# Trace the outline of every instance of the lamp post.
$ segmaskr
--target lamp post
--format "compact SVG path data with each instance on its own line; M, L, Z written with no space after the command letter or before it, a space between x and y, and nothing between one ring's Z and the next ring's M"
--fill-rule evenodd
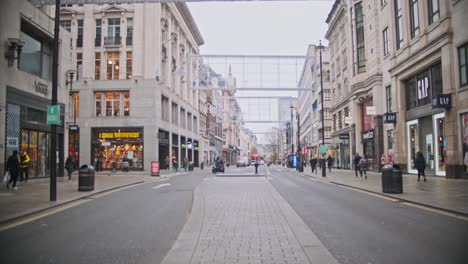
M53 56L52 79L52 94L51 105L57 105L58 68L59 42L60 3L60 0L56 0L55 7L54 43L53 44ZM50 201L56 201L57 198L56 187L57 153L57 125L53 124L51 126L51 152L50 157L51 161L50 172Z
M77 158L77 135L80 133L76 124L76 113L77 109L75 108L77 105L77 99L76 95L73 90L73 82L75 71L71 70L67 72L69 80L65 84L70 85L69 94L69 98L71 98L70 102L72 103L72 108L71 106L73 117L73 126L68 125L69 141L70 139L70 134L74 135L73 136L73 150L72 155L74 167L76 168L78 167L78 163L76 162Z
M301 171L300 167L302 167L302 155L300 141L300 115L297 111L296 115L297 121L297 148L298 164L296 168L297 171Z
M293 167L293 156L292 156L294 153L294 139L293 134L294 136L293 124L293 108L294 108L292 104L290 106L291 119L290 122L290 127L291 131L290 135L291 139L290 138L291 146L291 167Z
M325 145L325 136L324 117L324 93L323 86L322 57L322 50L324 46L323 47L320 40L319 42L319 47L318 45L319 50L320 70L320 80L321 94L322 114L321 112L322 126L322 145L326 146ZM325 159L322 154L321 160L322 162L321 166L322 170L322 177L326 177L326 168Z

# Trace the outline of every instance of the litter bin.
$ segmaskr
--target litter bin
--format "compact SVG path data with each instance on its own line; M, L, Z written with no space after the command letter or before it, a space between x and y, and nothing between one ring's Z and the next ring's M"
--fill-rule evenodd
M194 169L194 165L193 162L190 162L188 166L188 170L191 171L195 170Z
M303 164L298 164L297 167L297 171L299 172L303 172L304 170Z
M94 189L95 175L95 170L93 166L89 165L82 165L79 170L78 185L78 191L93 191Z
M403 188L402 171L400 167L401 166L394 164L396 165L385 165L382 169L382 189L383 193L387 193L398 194L403 192Z

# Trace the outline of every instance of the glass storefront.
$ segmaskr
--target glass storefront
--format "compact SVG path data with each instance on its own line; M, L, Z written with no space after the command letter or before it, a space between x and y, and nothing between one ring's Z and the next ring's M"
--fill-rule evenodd
M445 137L444 129L445 121L445 113L434 115L434 128L436 143L435 145L436 161L435 165L436 175L445 176L445 167L447 156L447 141Z
M21 131L21 151L26 151L30 157L29 178L41 177L45 177L49 175L49 150L50 134L43 132L31 130L23 129Z
M461 130L462 140L462 153L463 161L468 160L468 113L462 113L460 119L461 117L461 124L462 132ZM465 162L464 163L464 168L466 172L467 170L467 166Z
M102 155L102 169L111 169L115 167L118 170L122 168L122 164L125 159L129 162L129 168L135 170L143 170L144 166L143 159L143 128L92 128L92 163L96 165L97 158Z

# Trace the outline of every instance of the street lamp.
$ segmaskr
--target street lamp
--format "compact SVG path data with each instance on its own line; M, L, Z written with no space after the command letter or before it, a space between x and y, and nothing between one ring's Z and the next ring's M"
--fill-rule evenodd
M293 125L293 108L292 102L290 106L291 112L290 110L291 116L290 128L291 130L290 136L291 148L291 167L293 167L293 159L292 155L294 154L294 148Z
M325 137L324 118L324 93L323 86L322 57L322 51L325 47L321 45L321 41L320 39L318 48L319 48L320 69L320 80L321 94L322 114L321 112L322 126L322 145L325 146ZM322 170L322 177L326 177L326 172L325 159L322 153L322 162L321 166Z

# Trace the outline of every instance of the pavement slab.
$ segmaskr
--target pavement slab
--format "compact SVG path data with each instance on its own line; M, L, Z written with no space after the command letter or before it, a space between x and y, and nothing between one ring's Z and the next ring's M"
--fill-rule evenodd
M286 263L290 264L321 263L338 263L309 228L305 224L291 207L271 185L264 177L221 177L204 181L196 190L191 215L182 232L163 262L164 264L241 263L251 264L256 263Z

